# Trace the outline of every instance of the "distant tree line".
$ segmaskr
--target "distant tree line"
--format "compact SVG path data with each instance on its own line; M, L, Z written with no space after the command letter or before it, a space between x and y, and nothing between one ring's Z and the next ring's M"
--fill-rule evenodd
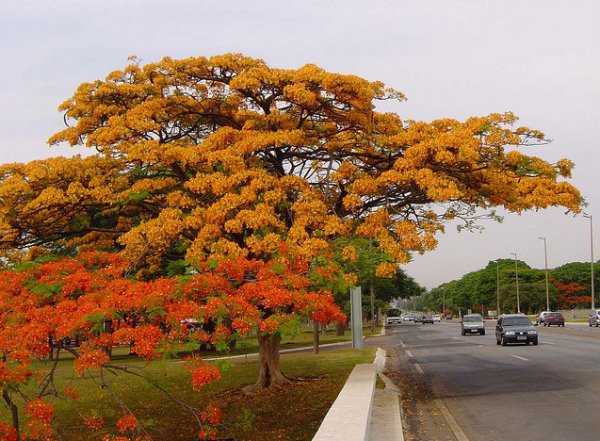
M511 259L500 259L488 263L484 268L464 275L460 278L440 285L419 297L418 306L422 309L438 311L444 309L454 312L469 310L485 313L489 310L496 310L498 302L500 313L516 312L516 290L515 261ZM549 297L551 309L588 308L591 301L590 288L590 264L583 262L571 262L549 270ZM521 312L534 313L546 309L546 289L544 269L531 268L528 264L522 261L517 261L519 281L519 295ZM595 262L595 285L600 288L600 262ZM499 294L497 297L497 277L499 282Z

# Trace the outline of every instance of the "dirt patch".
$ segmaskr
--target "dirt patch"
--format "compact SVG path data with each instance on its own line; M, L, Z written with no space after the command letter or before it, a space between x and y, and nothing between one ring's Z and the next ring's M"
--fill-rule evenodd
M444 418L439 411L435 403L435 396L427 376L417 373L411 360L401 348L392 348L387 350L388 357L386 365L386 375L397 385L401 392L400 399L405 440L410 441L456 441Z

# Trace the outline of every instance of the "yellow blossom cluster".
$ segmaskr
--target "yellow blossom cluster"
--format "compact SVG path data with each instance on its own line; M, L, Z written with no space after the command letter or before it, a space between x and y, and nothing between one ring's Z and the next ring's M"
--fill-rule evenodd
M162 271L169 259L185 259L199 266L213 258L243 255L263 259L275 258L282 248L308 259L328 253L332 238L362 235L373 240L395 261L382 264L377 273L388 275L396 263L407 263L412 252L424 252L436 246L436 236L449 219L463 219L474 210L502 206L514 212L560 205L578 213L583 199L577 189L561 178L571 176L573 163L565 159L553 164L522 152L521 146L545 144L545 135L538 130L516 126L517 117L509 112L469 118L463 121L445 118L429 122L404 120L396 114L375 111L377 100L403 100L405 96L381 83L326 71L312 64L295 69L272 68L263 61L236 53L211 57L169 58L143 65L136 61L100 80L84 83L60 107L69 126L50 137L50 144L65 143L93 148L95 154L0 166L0 249L7 253L33 246L99 247L120 249L142 277ZM357 259L349 247L343 253L345 260Z

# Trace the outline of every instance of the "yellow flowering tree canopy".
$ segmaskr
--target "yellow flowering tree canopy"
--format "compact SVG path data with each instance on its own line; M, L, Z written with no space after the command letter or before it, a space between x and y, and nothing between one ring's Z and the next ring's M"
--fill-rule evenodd
M51 137L50 144L64 143L89 147L87 155L3 165L0 169L0 248L6 253L34 247L122 248L133 270L152 275L170 261L183 258L197 266L216 258L242 256L268 260L283 248L307 258L329 252L331 238L361 236L375 241L396 262L406 262L411 251L422 252L436 247L436 234L447 220L458 218L468 223L477 212L499 206L514 212L560 205L577 213L583 199L576 188L560 178L569 177L573 163L565 159L553 164L523 153L523 147L544 145L547 141L542 131L516 126L517 117L510 113L473 117L463 121L444 119L427 122L405 120L396 114L376 111L378 100L404 100L403 95L379 82L371 82L357 76L331 73L311 64L297 69L272 68L262 61L237 54L164 60L143 65L136 60L102 80L80 84L73 96L60 105L68 126Z

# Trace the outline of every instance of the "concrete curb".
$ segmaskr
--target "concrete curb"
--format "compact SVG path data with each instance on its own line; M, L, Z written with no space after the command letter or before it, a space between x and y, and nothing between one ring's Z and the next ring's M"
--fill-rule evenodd
M383 374L387 355L385 350L378 348L372 364L356 365L335 401L332 405L312 441L404 441L399 400L399 390L388 377ZM385 389L376 389L376 380L378 374L386 385Z
M376 379L376 370L374 364L358 364L354 368L336 399L332 405L312 441L370 441L369 433Z

